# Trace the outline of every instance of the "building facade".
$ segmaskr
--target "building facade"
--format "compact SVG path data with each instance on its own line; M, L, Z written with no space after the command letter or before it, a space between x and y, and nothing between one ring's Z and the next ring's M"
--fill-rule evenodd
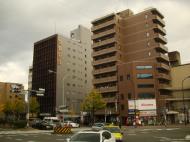
M24 90L24 86L21 84L17 83L1 82L0 83L0 110L2 110L4 109L4 107L7 102L11 102L12 104L16 104L17 101L22 101L22 102L26 101L24 99L25 97L23 93L22 92L23 88ZM0 111L0 117L4 117L4 114Z
M39 88L45 88L45 97L39 97L40 109L42 115L55 115L56 110L58 110L62 107L66 107L74 114L80 114L80 105L85 95L89 93L92 88L91 78L92 78L91 72L92 70L91 63L91 59L89 53L91 52L90 43L90 38L91 34L88 29L80 25L79 27L71 32L71 38L67 38L61 35L56 34L45 39L39 41L34 44L33 72L33 76L32 87L35 90Z
M123 123L129 118L129 104L130 98L133 100L139 100L141 96L148 101L148 99L154 99L154 107L156 104L156 110L153 106L153 112L148 111L151 113L145 117L154 117L158 118L162 113L165 106L165 98L167 98L170 93L167 88L170 84L171 77L170 76L170 72L169 59L167 55L168 51L167 47L164 45L167 43L167 39L165 38L166 32L164 28L165 24L163 19L164 17L156 8L152 8L136 14L134 14L130 9L120 12L111 14L92 21L92 29L93 34L92 38L93 42L92 49L93 47L93 77L94 75L93 83L94 87L101 92L107 103L108 114L102 110L96 113L99 117L105 114L109 117L110 121L118 119L119 116ZM133 78L132 81L124 82L126 81L121 82L122 78L128 78ZM133 121L137 114L133 113ZM140 69L136 68L138 65ZM152 67L149 69L145 67Z
M29 68L28 81L28 90L31 90L32 88L32 74L33 70L32 72L33 68L31 65Z
M184 123L185 120L188 124L190 121L190 64L183 64L181 65L175 66L171 68L171 78L172 76L171 87L172 95L171 97L166 99L167 103L167 119L169 123Z

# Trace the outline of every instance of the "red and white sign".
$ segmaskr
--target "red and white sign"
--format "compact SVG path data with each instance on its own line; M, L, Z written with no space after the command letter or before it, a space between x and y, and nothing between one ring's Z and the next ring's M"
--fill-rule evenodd
M154 99L145 99L143 100L130 100L128 101L129 109L133 109L144 110L156 110L156 100Z

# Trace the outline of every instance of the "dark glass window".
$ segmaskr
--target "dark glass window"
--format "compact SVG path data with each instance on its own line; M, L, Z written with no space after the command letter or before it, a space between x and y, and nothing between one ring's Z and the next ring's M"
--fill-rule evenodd
M130 80L130 74L127 74L127 80Z
M136 66L136 69L141 70L148 69L152 69L152 66Z
M140 79L152 79L153 77L153 75L151 74L137 74L137 78Z
M154 88L154 84L138 84L137 87L140 88Z
M120 81L123 81L123 76L120 76Z
M138 96L139 99L151 99L155 98L155 97L154 93L139 93Z

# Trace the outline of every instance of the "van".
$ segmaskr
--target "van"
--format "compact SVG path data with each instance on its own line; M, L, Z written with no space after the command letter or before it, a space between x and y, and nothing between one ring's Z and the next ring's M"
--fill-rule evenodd
M54 127L55 127L60 124L60 120L56 117L44 117L43 121L46 121L47 122Z

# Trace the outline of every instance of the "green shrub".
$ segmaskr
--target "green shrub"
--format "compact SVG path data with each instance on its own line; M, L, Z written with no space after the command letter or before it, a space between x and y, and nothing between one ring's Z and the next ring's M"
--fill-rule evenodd
M27 122L24 120L21 120L13 122L14 128L22 128L26 127Z

